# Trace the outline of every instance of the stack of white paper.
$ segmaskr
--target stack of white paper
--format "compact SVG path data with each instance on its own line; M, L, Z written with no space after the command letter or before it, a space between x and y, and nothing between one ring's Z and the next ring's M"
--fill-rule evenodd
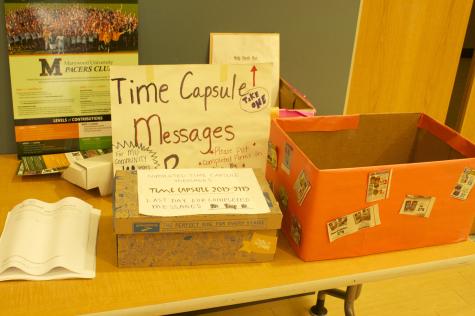
M71 197L67 197L55 203L47 203L33 199L26 200L16 206L8 213L4 229L0 239L0 281L17 279L32 280L44 280L74 278L95 278L95 253L97 233L100 214L100 210L95 209L90 205L79 199Z

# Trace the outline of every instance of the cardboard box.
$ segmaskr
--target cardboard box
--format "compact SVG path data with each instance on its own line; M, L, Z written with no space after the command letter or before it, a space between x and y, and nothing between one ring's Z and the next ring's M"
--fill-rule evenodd
M266 175L280 203L284 217L282 228L293 248L301 258L307 261L357 256L389 251L456 242L467 239L475 211L475 188L465 200L453 197L454 189L466 168L475 169L475 146L452 130L423 114L415 113L400 114L378 114L318 117L295 119L276 119L272 121L270 141L277 152L277 163L267 165ZM330 241L331 221L374 205L379 208L379 224ZM432 197L436 200L428 217L400 214L408 195ZM388 194L382 199L367 203L370 173L389 172Z
M112 191L112 153L107 153L109 154L100 155L82 160L75 161L74 163L70 164L68 168L64 170L62 177L66 180L78 186L87 190L98 188L101 196L109 195Z
M314 116L316 113L316 109L306 97L305 95L285 80L281 78L280 80L279 93L279 117L299 117Z
M256 172L256 176L261 186L270 209L270 213L256 214L241 214L199 215L168 217L146 216L139 214L138 209L137 182L137 174L126 171L117 171L114 181L113 208L113 220L114 228L117 238L118 267L173 265L186 265L272 261L275 252L277 241L277 229L280 228L282 217L279 207L262 173Z

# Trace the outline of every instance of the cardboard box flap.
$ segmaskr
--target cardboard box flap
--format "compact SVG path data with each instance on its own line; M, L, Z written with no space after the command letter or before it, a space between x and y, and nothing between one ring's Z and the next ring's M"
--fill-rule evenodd
M425 130L445 143L459 153L464 157L475 157L475 145L470 141L458 133L454 130L447 126L438 122L432 118L424 114L421 114L418 126L420 130Z
M351 115L343 116L340 115L336 116L320 116L310 117L303 120L297 120L288 118L284 118L276 119L277 125L283 129L286 133L295 132L314 132L335 131L351 129L357 129L359 125L360 115Z
M310 158L317 168L322 169L345 168L403 163L407 163L410 159L414 142L416 137L419 114L409 114L379 115L365 115L344 117L340 120L329 120L335 124L328 123L321 127L325 131L297 132L289 132L288 134L295 144L299 148ZM329 126L333 126L334 130L329 130ZM326 155L321 155L322 151Z
M281 224L282 214L278 204L262 172L255 169L256 177L261 187L270 209L270 213L254 214L235 214L201 215L181 216L169 217L147 216L139 214L138 207L137 178L137 174L133 172L118 170L114 179L113 206L113 213L114 229L116 234L153 233L201 232L252 230L279 229Z
M280 80L279 95L279 108L283 109L296 110L301 110L313 112L314 116L316 112L314 107L306 97L298 90L285 80L281 78Z
M419 113L399 113L397 114L371 114L344 116L305 118L297 121L290 119L275 119L278 126L288 134L294 146L303 152L318 169L354 168L358 167L399 164L457 159L475 156L475 146L452 130ZM323 151L326 155L320 155Z
M457 159L465 158L466 157L454 149L446 143L428 131L424 129L419 129L417 133L410 160L410 162L424 162Z

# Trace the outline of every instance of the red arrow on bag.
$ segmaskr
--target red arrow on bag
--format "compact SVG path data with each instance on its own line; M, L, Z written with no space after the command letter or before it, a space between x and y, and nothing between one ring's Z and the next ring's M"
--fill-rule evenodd
M251 71L253 74L253 87L255 87L255 74L257 70L256 66L254 65L251 70Z

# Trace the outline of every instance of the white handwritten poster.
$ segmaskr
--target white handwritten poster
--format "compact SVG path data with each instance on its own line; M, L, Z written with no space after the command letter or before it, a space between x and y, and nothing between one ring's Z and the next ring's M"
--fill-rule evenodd
M256 64L251 66L247 65L172 65L150 66L112 66L110 72L113 155L114 170L134 170L160 168L214 168L218 167L255 168L265 169L270 121L270 110L272 101L269 94L272 78L272 64Z
M259 184L251 168L238 169L222 168L214 169L204 168L206 169L144 170L138 170L138 191L139 213L144 215L159 216L177 216L203 214L253 214L266 213L270 211Z
M278 99L280 68L280 33L210 33L210 64L226 64L230 63L234 64L273 63L273 69L272 80L273 84L270 92L273 103L272 105L278 107Z

